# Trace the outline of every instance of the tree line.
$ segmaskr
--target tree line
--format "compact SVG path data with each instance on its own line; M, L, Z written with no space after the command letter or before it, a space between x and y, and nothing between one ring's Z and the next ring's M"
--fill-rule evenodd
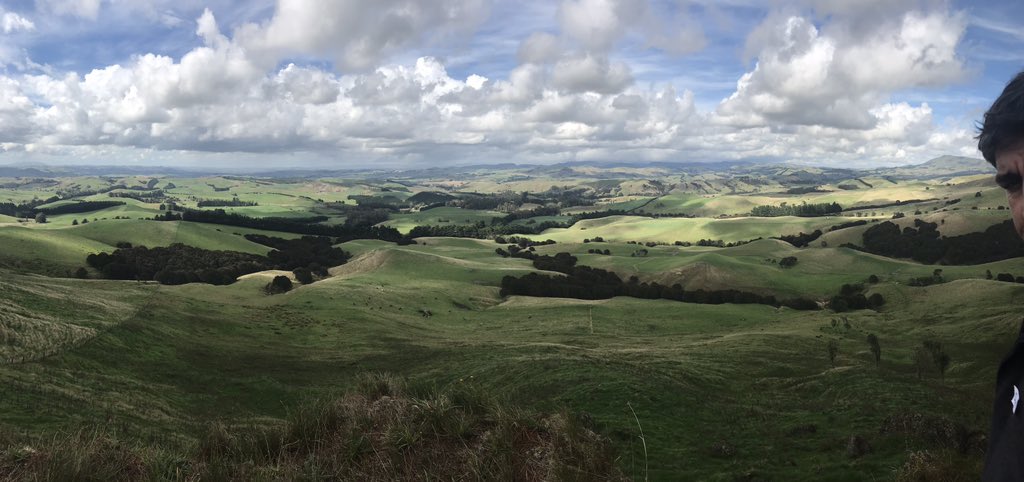
M291 270L302 283L307 284L314 281L313 274L324 277L328 275L327 268L344 264L351 258L350 254L333 246L331 238L309 236L296 239L285 239L259 235L247 235L246 239L273 248L266 256L230 251L208 250L177 243L167 247L148 248L144 246L133 246L128 243L120 243L115 251L88 255L86 263L101 273L106 279L153 281L168 285L177 285L197 282L218 285L227 285L235 282L239 276L268 269Z
M79 213L83 213L97 211L126 204L120 201L81 201L81 202L65 204L59 206L35 209L37 213L42 213L46 215L55 215Z
M577 258L565 252L550 256L536 256L532 263L537 270L560 272L566 276L531 273L520 277L506 276L501 281L501 296L517 295L541 297L558 297L593 300L624 296L646 299L666 299L690 303L709 304L735 303L740 304L763 304L777 307L784 306L800 310L816 310L820 307L813 300L798 298L781 301L771 295L764 295L736 290L703 290L687 291L679 284L665 286L655 282L641 282L634 276L625 282L613 272L586 266L577 266Z
M243 201L236 198L229 200L206 199L197 201L197 207L203 208L204 207L251 207L258 206L258 203L251 201Z
M221 209L209 210L200 210L184 209L181 213L181 220L184 221L232 226L263 230L315 236L326 236L335 238L335 243L341 243L357 239L374 239L402 244L408 244L412 242L410 238L403 235L393 227L330 225L299 222L289 218L273 217L265 217L257 218L235 213L228 213Z
M844 209L837 203L818 203L810 204L806 203L798 204L766 205L755 206L751 211L751 216L760 217L796 216L805 217L814 217L840 213Z
M1010 220L991 226L984 231L949 237L941 237L937 229L937 224L914 219L914 227L901 228L897 225L889 221L868 228L863 234L863 247L843 245L871 253L894 258L907 258L926 264L965 265L982 264L1017 257L1024 256L1024 242L1017 234Z

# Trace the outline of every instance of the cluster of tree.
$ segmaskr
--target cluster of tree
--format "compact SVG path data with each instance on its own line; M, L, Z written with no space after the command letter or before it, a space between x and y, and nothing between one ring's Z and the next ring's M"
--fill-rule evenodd
M885 304L884 298L880 293L875 293L868 297L864 295L865 286L859 282L855 284L844 284L841 288L839 294L832 297L829 303L829 308L838 313L848 311L852 311L864 309L871 309L876 310Z
M35 211L43 213L49 216L56 215L92 212L126 204L120 201L80 201L82 202L64 204L59 206L44 208L39 208Z
M502 225L509 224L515 221L525 219L542 216L558 216L561 212L560 208L554 205L550 205L528 210L523 210L512 212L503 217L492 219L491 224L494 225Z
M162 284L174 285L199 282L217 285L232 284L238 276L264 270L270 267L267 259L256 255L229 251L211 251L180 244L174 244L168 247L147 248L143 246L127 246L118 248L112 253L90 254L86 260L87 264L97 270L107 279L156 281Z
M441 192L422 191L413 195L406 199L406 202L410 204L418 205L444 206L446 202L455 199L453 195Z
M587 212L574 214L571 218L573 223L580 220L599 219L614 216L638 216L652 218L695 218L697 215L685 213L648 213L641 210L629 210L609 209L611 210Z
M848 228L853 227L860 226L868 224L868 221L864 220L859 220L855 221L849 222L831 226L828 230L830 232Z
M182 214L173 212L169 210L161 214L155 215L152 219L156 221L178 221L182 220Z
M197 201L197 207L203 208L208 207L249 207L258 206L258 203L250 201L242 201L237 198L229 200L206 199Z
M198 210L184 209L181 214L181 219L185 221L233 226L262 230L283 232L315 236L327 236L335 238L336 244L357 239L374 239L403 244L411 243L411 238L404 236L393 227L328 225L303 222L288 218L272 217L256 218L234 213L228 213L221 209L209 210Z
M707 290L685 291L681 285L665 286L658 283L641 283L635 276L624 282L613 272L586 266L577 266L577 258L568 253L559 253L554 256L538 256L532 261L537 270L556 271L567 276L555 276L533 273L517 278L508 275L501 280L501 296L517 295L543 297L560 297L582 299L606 299L618 296L627 296L646 299L667 299L684 302L706 304L736 303L741 304L764 304L774 306L785 306L802 310L814 310L819 308L815 301L804 299L785 300L781 302L771 295L767 296L735 290Z
M611 253L610 249L603 249L605 250L597 249L590 249L586 252L589 254L607 255L611 255Z
M827 190L822 189L818 186L813 186L809 187L794 187L787 190L785 194L791 194L795 195L815 193L821 193L832 192Z
M782 258L778 263L780 267L785 268L790 268L794 266L798 263L798 258L794 256L788 256Z
M796 235L784 235L777 238L778 239L787 242L796 247L800 248L808 246L812 242L818 239L823 234L821 230L815 230L814 232L807 234L801 232Z
M78 220L77 219L73 219L72 221L72 225L75 226L79 225L80 224ZM83 218L81 222L81 224L88 224L89 222L88 218Z
M0 203L0 214L20 218L33 218L37 215L36 207L42 205L58 201L61 199L57 195L44 200L36 199L17 204L8 202Z
M473 210L495 210L503 204L509 203L513 206L519 206L525 202L524 198L526 193L518 194L510 192L492 194L461 193L458 199L448 201L448 205Z
M622 216L635 215L629 211L614 209L608 209L610 210L578 213L573 215L573 220L582 220L599 219L614 216Z
M145 203L159 203L165 201L167 197L165 192L161 190L151 190L153 191L137 192L126 192L122 191L118 192L109 192L107 196L115 198L124 198L133 199Z
M751 211L751 216L760 217L769 217L790 216L813 217L828 215L842 212L843 208L837 203L821 203L809 204L805 202L800 204L767 205L755 206Z
M457 237L481 239L518 234L539 234L548 229L555 228L567 228L571 224L548 221L531 225L516 224L488 226L481 221L473 225L426 225L414 227L408 235L410 238L423 237Z
M401 208L409 207L410 204L397 197L391 195L381 196L359 195L349 195L348 199L356 201L356 205L364 209L381 209L391 211L396 211Z
M306 236L296 239L286 239L256 234L246 234L245 239L274 249L266 256L275 269L294 270L303 268L319 276L326 276L328 267L343 265L351 258L350 254L339 248L334 247L333 241L329 237L313 236ZM305 285L309 283L300 278Z
M863 250L875 254L896 258L909 258L922 263L931 264L938 263L952 265L982 264L1017 257L1024 256L1024 243L1014 229L1010 220L991 226L982 233L978 232L949 237L940 237L937 224L914 219L914 227L901 228L892 222L883 222L866 230L863 235Z
M87 264L99 271L104 278L110 279L156 281L162 284L174 285L198 282L219 285L231 284L241 275L269 269L293 270L298 280L304 284L313 283L313 275L328 276L327 267L344 264L351 257L349 253L334 247L330 238L308 236L298 239L286 239L257 235L247 235L246 239L275 249L265 257L240 252L207 250L180 244L174 244L168 247L149 248L121 242L113 253L90 254L86 260Z
M494 251L499 255L506 258L511 257L530 259L536 259L535 248L531 246L525 248L518 245L512 244L507 246L507 250L500 248L498 248Z
M931 276L914 277L907 281L909 286L921 287L944 283L945 281L942 275L942 269L935 269Z
M360 206L360 208L349 210L346 214L345 226L351 228L366 228L381 223L390 219L390 213L387 209L375 208L367 208Z
M1001 282L1024 283L1024 276L1015 276L1010 273L999 273L994 279ZM986 278L991 280L993 277L990 271L986 271Z
M556 241L550 239L542 241L535 241L524 237L512 236L509 237L497 236L494 241L499 244L515 244L523 248L527 248L533 246L540 246L556 244Z
M293 287L293 282L286 276L280 275L274 277L270 283L265 286L264 290L268 295L281 294L290 291Z
M933 201L937 201L937 198L930 198L926 199L915 199L904 201L896 201L888 203L855 206L848 208L849 211L858 210L877 209L902 206L909 204L921 203Z
M599 243L605 242L604 238L600 236L595 237L591 239L592 238L585 238L583 241L585 244L590 242Z

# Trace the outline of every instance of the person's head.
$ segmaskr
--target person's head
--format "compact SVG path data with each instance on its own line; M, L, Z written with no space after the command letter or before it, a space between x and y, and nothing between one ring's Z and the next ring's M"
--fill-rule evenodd
M978 137L978 146L985 159L996 168L996 183L1006 190L1010 209L1015 227L1019 235L1024 239L1024 72L1021 72L1011 81L985 114Z

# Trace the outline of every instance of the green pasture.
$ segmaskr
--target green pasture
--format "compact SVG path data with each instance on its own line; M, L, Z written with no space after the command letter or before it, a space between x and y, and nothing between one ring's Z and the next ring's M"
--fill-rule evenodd
M472 225L483 220L488 226L493 218L506 216L505 213L494 211L481 211L465 209L454 207L439 207L424 211L392 214L389 220L380 224L393 227L403 233L407 233L416 226L429 225L443 226L448 225Z
M921 430L900 433L882 430L889 417L937 416L970 431L987 431L996 366L1017 333L1021 317L1011 309L1024 299L1024 285L985 280L986 271L1024 275L1024 258L976 266L931 266L839 248L845 242L859 243L866 226L831 232L804 249L768 237L818 230L869 216L881 222L902 211L901 227L918 218L937 223L944 236L977 231L1008 218L1003 194L986 176L900 182L864 177L874 188L792 196L713 175L692 178L713 183L714 196L681 189L656 199L643 180L598 179L599 172L582 166L565 178L520 178L521 171L481 170L477 179L417 181L159 177L159 186L188 207L200 199L240 199L260 206L225 209L253 216L309 216L323 201L352 203L348 195L407 197L420 189L452 188L475 192L542 191L554 186L585 186L618 189L596 206L568 208L565 213L610 209L696 214L697 218L612 217L581 221L566 229L551 229L530 238L558 243L536 247L537 254L573 253L582 265L615 271L620 277L696 289L733 289L825 301L846 284L881 278L865 292L882 294L887 302L879 311L803 311L759 305L706 305L622 297L597 301L499 296L501 278L534 272L530 260L498 257L494 240L419 237L408 247L368 239L338 245L355 256L347 264L330 268L330 277L273 297L263 291L273 273L256 273L228 286L160 286L153 283L68 279L91 252L110 251L119 242L162 247L178 241L202 248L264 254L270 249L243 239L246 233L295 236L207 224L142 220L158 214L157 206L122 198L126 205L90 213L52 216L46 225L0 217L0 439L28 446L59 431L100 426L127 440L175 448L191 446L215 421L239 428L276 424L301 403L337 394L366 372L394 372L418 386L449 387L468 384L534 410L579 412L618 449L620 467L635 480L779 480L848 481L893 479L912 452L926 451L975 474L983 456L969 448L965 455ZM861 216L737 218L756 204L839 202L843 207L936 197L930 204L861 210ZM443 208L394 215L386 224L405 232L417 225L486 222L502 213ZM62 188L109 185L104 178L72 178L55 185L0 189L0 201L49 197ZM913 353L927 340L942 343L952 362L944 375L929 364L919 376ZM672 246L673 241L743 241L766 238L731 248ZM908 287L908 279L932 275L937 268L947 282L929 287ZM859 458L847 455L848 440L864 436L873 449ZM880 338L882 359L876 364L865 340L869 332ZM623 169L670 182L664 171ZM825 352L830 339L840 344L834 365ZM148 175L114 179L129 185L145 184ZM799 261L789 269L777 261L792 255ZM587 254L590 249L610 250L611 255ZM626 241L666 243L651 247ZM732 189L755 194L722 194Z
M629 216L613 216L605 218L581 221L568 228L553 228L531 238L540 240L552 239L558 242L581 242L585 239L599 237L612 242L623 242L633 240L643 242L649 241L669 243L680 241L696 243L700 239L722 240L726 242L744 241L756 238L811 232L839 223L835 217L806 218L796 217L754 218L750 217L721 219L703 218L652 218Z
M423 244L405 247L358 241L343 246L361 255L334 271L334 277L275 297L262 294L263 281L252 279L224 287L197 285L162 287L147 284L102 282L124 287L129 316L50 357L28 363L0 366L6 382L0 402L4 425L38 432L114 420L124 434L169 444L187 444L211 419L249 425L279 418L301 400L336 392L363 371L393 371L421 384L473 383L513 401L543 410L566 408L587 413L621 451L621 465L633 478L727 480L751 475L780 480L832 480L889 479L911 449L942 450L912 436L878 433L886 417L911 412L947 417L972 429L986 429L995 365L1016 331L1017 317L1004 308L1024 296L1024 285L967 279L928 288L911 288L886 278L876 289L892 301L880 312L862 311L842 315L851 325L832 326L830 312L802 312L755 305L701 305L624 298L596 301L497 297L499 278L529 272L528 261L494 256L491 242L426 238ZM924 338L943 342L955 362L943 378L931 371L920 381L910 363L911 352ZM692 261L721 264L732 255L751 266L756 258L791 251L766 241L728 250L692 249ZM43 314L60 312L57 299L81 281L37 282L50 285L29 302L21 295L5 299ZM819 264L843 252L822 249L818 260L804 250L796 250L802 277L834 282ZM860 459L845 456L846 440L855 433L868 438L875 450ZM660 251L638 266L653 273L671 268L677 256ZM870 331L882 339L882 364L876 366L863 339ZM770 287L793 274L772 269L754 272ZM834 369L825 355L825 341L838 339L840 351ZM711 457L719 443L732 447L734 456ZM643 428L647 449L646 461L631 408ZM862 273L854 271L845 281L859 281ZM16 285L31 279L11 274Z

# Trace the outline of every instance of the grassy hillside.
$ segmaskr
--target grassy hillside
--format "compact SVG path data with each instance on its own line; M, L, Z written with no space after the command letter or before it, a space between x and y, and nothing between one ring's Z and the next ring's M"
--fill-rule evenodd
M263 296L258 279L220 288L201 285L162 288L137 306L133 316L74 349L39 361L0 369L12 381L0 404L8 422L40 430L74 426L114 415L127 433L145 437L200 436L208 419L244 424L285 415L282 407L350 385L358 372L387 370L409 377L413 382L450 386L468 381L522 404L549 411L564 407L588 413L624 455L620 465L633 477L643 477L643 454L631 406L645 431L651 478L728 480L750 474L785 480L850 480L851 473L889 479L905 459L907 447L942 451L946 441L919 440L919 433L878 434L886 419L909 411L944 417L973 429L986 429L991 381L1000 351L1011 341L1017 319L1003 308L1024 295L1021 285L967 279L929 288L910 288L890 280L877 287L890 301L881 313L865 311L844 315L851 327L833 326L829 312L801 312L754 305L700 305L621 298L592 302L560 299L498 298L496 286L502 275L528 272L527 261L496 257L487 241L427 239L425 245L406 247L355 242L345 246L363 254L334 272L335 277L279 296ZM943 380L932 369L919 381L910 362L912 351L925 338L943 342L955 361ZM843 275L824 273L823 260L847 252L850 267L864 264L860 253L830 250L805 250L797 267L808 285L818 282L839 283ZM734 248L741 267L762 256L791 251L779 243L768 241ZM857 460L845 457L846 440L854 434L868 438L875 451ZM863 338L871 331L883 340L883 364L875 367ZM768 269L752 273L770 287L793 275ZM826 339L840 340L840 353L834 369L824 353ZM673 268L649 265L678 259L668 254L647 259L637 266L655 272ZM711 249L689 254L695 262L723 263ZM909 264L878 261L874 267L913 271ZM862 273L850 272L845 281L859 281ZM78 407L73 417L65 413L70 403Z
M612 242L639 241L649 241L669 243L680 241L695 243L701 239L722 240L726 242L746 241L756 238L808 232L828 227L843 221L836 218L799 218L795 217L714 219L710 218L650 218L630 216L614 216L605 218L581 221L569 228L553 228L531 238L541 240L550 239L560 242L581 242L585 239L599 237Z
M93 213L53 216L46 225L0 218L0 480L84 453L77 467L134 467L134 478L312 478L322 469L378 481L422 470L471 479L473 474L499 474L478 467L514 466L527 453L526 475L586 459L566 446L598 451L604 436L615 450L616 467L601 474L647 480L913 480L924 468L969 481L979 473L996 367L1020 326L1011 308L1024 299L1024 285L985 280L986 271L1024 275L1024 258L976 266L926 266L841 248L873 224L831 232L804 249L768 237L818 230L853 220L885 220L902 211L901 227L918 218L937 223L943 236L977 231L1008 218L1003 195L985 175L909 179L808 168L747 166L738 171L682 172L665 167L580 167L471 168L458 178L431 171L416 178L274 179L232 177L158 178L157 186L185 207L207 199L252 201L259 206L224 209L252 216L304 216L331 212L331 224L344 220L330 204L359 196L401 200L423 190L494 192L580 188L594 205L564 206L561 215L607 209L698 215L694 218L611 217L589 220L529 237L558 243L534 248L538 254L572 253L580 264L691 290L733 289L826 302L845 285L879 277L864 292L885 297L879 311L801 311L764 305L709 305L620 297L598 301L500 296L501 279L535 272L530 260L497 256L502 245L487 239L421 238L406 246L362 239L336 245L354 256L347 263L329 268L330 277L272 296L263 289L278 271L251 274L228 286L64 279L93 252L111 251L118 242L160 247L179 242L206 249L266 254L270 249L243 239L254 230L208 224L149 221L160 205L125 199L125 205ZM120 184L144 186L151 176L5 181L0 198L26 200ZM847 207L926 198L936 200L905 206L867 207L830 217L741 218L753 205L835 201ZM390 225L406 231L419 224L472 224L501 214L448 207L416 212L394 205ZM952 360L944 372L930 360L914 361L924 341L939 343ZM766 238L731 248L673 246L673 241L743 241ZM938 268L945 283L927 287L909 287L910 278L929 277ZM785 194L787 188L814 183L829 193ZM867 342L869 332L880 339L881 359L876 362ZM379 371L407 380L407 387L393 391L395 378L366 376ZM317 427L314 448L294 433ZM450 473L431 463L462 460ZM792 268L779 267L786 256L798 259ZM105 193L70 198L110 200ZM829 359L828 342L838 343L836 357Z

